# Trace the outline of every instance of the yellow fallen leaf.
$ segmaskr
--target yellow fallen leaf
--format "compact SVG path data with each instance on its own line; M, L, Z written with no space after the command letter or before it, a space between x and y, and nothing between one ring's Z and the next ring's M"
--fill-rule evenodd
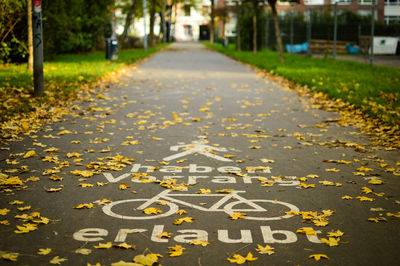
M202 189L202 188L197 192L195 193L200 194L210 194L211 192L211 190L209 189Z
M19 254L17 253L6 253L2 255L1 258L5 260L12 261L16 262L18 258Z
M258 244L256 250L257 251L261 254L266 254L271 255L275 253L274 248L268 245L267 244L264 248L263 246Z
M112 247L112 242L108 242L106 243L100 243L96 246L93 246L94 248L99 249L108 249Z
M344 235L344 233L342 231L338 230L335 232L328 232L327 236L330 237L340 237Z
M232 263L241 264L245 263L247 261L253 261L258 259L258 258L253 256L251 252L249 252L246 257L240 256L242 255L234 254L233 255L233 259L229 258L227 260Z
M184 250L186 249L181 246L181 245L177 245L173 247L169 247L167 248L171 251L168 252L170 257L174 257L181 256L183 254L183 250Z
M83 188L92 187L94 187L94 185L93 184L85 183L81 183L77 185L81 187Z
M125 243L117 244L119 245L115 244L113 245L114 247L128 249L134 249L135 251L136 247L134 245L130 245L124 242Z
M32 209L31 208L31 206L24 206L26 207L22 207L16 208L20 211L24 211Z
M319 183L324 185L327 186L333 186L336 184L334 182L328 181L324 180L326 181L319 181Z
M319 176L315 174L311 174L306 176L309 178L319 178Z
M5 215L10 212L10 209L4 208L5 209L0 209L0 215Z
M331 247L334 246L338 246L339 244L340 238L330 237L328 239L324 238L321 238L321 241Z
M246 213L234 212L233 214L229 216L232 220L239 220L237 219L242 218L248 215Z
M315 235L316 237L317 233L314 230L313 228L300 228L295 232L297 233L301 233L307 235Z
M400 218L400 212L394 213L387 212L386 214L389 218L390 217Z
M192 223L193 222L193 218L191 217L183 217L185 218L180 218L175 220L174 223L174 224L179 225L183 223L184 222Z
M157 262L158 262L158 259L163 257L163 256L159 254L150 253L145 255L141 254L134 257L133 261L136 263L147 266L151 266ZM119 265L123 266L126 264L120 264ZM119 266L117 265L115 264L115 266ZM138 264L134 265L137 266L137 265Z
M200 239L194 239L188 244L195 245L200 245L204 247L210 244L210 242Z
M80 204L74 207L76 209L81 209L85 208L90 209L94 207L95 206L91 203L82 203L84 204Z
M177 211L176 210L176 214L182 215L187 213L187 211L182 209Z
M300 183L299 187L308 188L315 188L315 184L312 184Z
M163 211L159 209L153 208L155 207L149 207L151 208L147 208L143 210L144 213L148 215L162 213Z
M383 183L383 181L379 179L372 179L368 181L369 184L378 185L384 184Z
M35 154L36 156L36 152L32 150L30 151L29 151L22 157L26 159L34 156Z
M52 264L56 264L61 265L62 261L63 262L68 260L65 258L61 258L58 256L54 257L52 260L51 259L49 263Z
M342 199L347 200L353 199L353 197L346 195L342 197Z
M326 172L340 172L340 170L335 168L331 168L329 169L325 169Z
M359 197L355 197L357 198L361 201L370 201L371 202L375 200L372 198L367 197L363 196L357 196Z
M46 255L50 253L51 253L52 249L50 248L41 248L37 253L37 254L42 255Z
M78 254L87 255L91 254L92 250L91 249L81 248L74 251L74 252Z
M323 254L313 254L309 256L309 258L313 258L317 261L318 261L322 258L326 259L330 259L329 258L327 255Z
M161 239L161 238L165 237L166 238L170 238L172 235L172 233L164 232L158 235L156 236Z

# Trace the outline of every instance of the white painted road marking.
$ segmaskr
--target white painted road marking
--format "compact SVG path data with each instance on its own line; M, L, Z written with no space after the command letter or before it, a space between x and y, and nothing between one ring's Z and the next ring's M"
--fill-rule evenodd
M131 199L116 201L109 204L103 207L103 212L112 217L128 220L146 220L160 218L169 216L175 213L179 209L178 204L207 212L224 212L230 215L234 214L234 212L264 212L268 213L268 210L256 203L265 203L270 206L278 205L285 208L281 211L292 211L299 212L299 210L296 206L289 203L274 200L258 199L249 200L237 195L240 193L244 193L247 191L233 191L229 194L200 194L178 193L172 194L170 190L164 190L152 198L148 199ZM169 210L160 214L148 216L121 215L113 211L112 208L117 205L124 204L130 204L136 202L140 202L144 201L144 204L133 206L129 208L131 212L137 211L136 213L141 214L143 210L160 201L161 200L166 200ZM176 198L177 197L215 197L220 199L211 206L207 208L203 206L185 202ZM243 218L250 220L266 221L286 219L292 217L293 215L282 214L282 215L270 217L253 217L249 215ZM236 204L246 204L249 208L233 209ZM234 202L226 203L233 198Z
M232 160L224 157L213 154L212 151L216 151L225 152L228 150L226 148L216 147L211 146L204 144L200 141L194 141L190 144L171 146L170 149L172 151L177 151L180 149L185 149L185 151L176 154L163 158L164 161L169 161L184 157L188 155L196 153L201 154L208 157L216 160L228 162L232 162Z

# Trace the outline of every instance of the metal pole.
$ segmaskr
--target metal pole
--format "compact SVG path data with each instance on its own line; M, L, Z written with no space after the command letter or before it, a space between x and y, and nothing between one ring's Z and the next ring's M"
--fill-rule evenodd
M148 47L147 39L146 18L147 20L146 15L147 11L146 9L147 5L146 0L143 0L143 15L144 33L143 42L144 46L144 50L147 51Z
M306 48L308 48L307 53L310 57L311 55L311 47L310 49L311 43L312 26L312 9L308 9L309 17L307 25L307 43L308 47Z
M33 34L34 56L34 95L35 97L44 95L44 84L43 63L43 44L42 21L42 13L41 15L42 9L41 0L33 0Z
M292 53L293 49L293 43L294 41L293 42L294 35L293 37L294 33L294 20L293 22L294 18L294 13L292 10L290 13L290 51L288 52Z
M372 7L371 24L371 35L370 52L370 56L369 61L370 59L370 65L373 65L374 61L374 39L375 21L375 9L376 1L374 0L372 0Z
M336 52L337 36L337 24L338 8L338 1L335 2L334 17L334 35L333 52L333 59L336 59Z

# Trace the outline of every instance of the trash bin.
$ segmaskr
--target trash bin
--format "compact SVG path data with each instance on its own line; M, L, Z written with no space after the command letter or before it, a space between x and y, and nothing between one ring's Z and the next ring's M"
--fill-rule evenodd
M106 41L106 59L111 61L119 59L118 58L118 41L119 40L115 39L108 38Z

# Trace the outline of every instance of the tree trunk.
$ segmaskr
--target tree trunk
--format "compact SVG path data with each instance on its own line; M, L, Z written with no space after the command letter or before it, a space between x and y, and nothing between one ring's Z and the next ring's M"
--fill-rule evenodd
M256 1L254 2L253 3L253 13L254 11L253 18L253 54L257 54L257 21L257 6L258 2Z
M28 56L29 54L28 61L28 65L27 67L29 72L33 72L33 37L32 18L32 0L27 0L27 14L28 34Z
M152 2L150 10L150 26L149 39L149 43L150 47L154 47L155 45L155 41L154 28L155 24L156 6L156 0L152 0Z
M237 36L236 40L237 44L236 45L237 51L241 51L241 45L240 41L241 43L240 34L241 34L240 31L240 16L241 10L239 5L239 1L236 2L237 14L237 21L236 30Z
M278 49L280 57L280 62L282 63L284 62L284 58L283 47L280 33L278 16L276 8L276 2L272 5L270 4L271 6L273 17L274 24L275 28L275 32Z
M131 25L133 15L136 9L138 0L131 0L133 1L131 7L128 12L127 16L125 20L124 30L120 38L120 42L123 48L124 44L124 43L128 33L130 25Z
M161 17L162 23L162 30L163 36L162 34L163 40L163 42L166 43L167 41L167 33L166 20L165 16L166 6L167 3L166 0L164 0L162 6L163 4L162 9Z
M214 0L211 0L211 20L210 25L211 23L210 28L210 43L214 43L215 42L214 38L215 32L215 19L214 4Z

